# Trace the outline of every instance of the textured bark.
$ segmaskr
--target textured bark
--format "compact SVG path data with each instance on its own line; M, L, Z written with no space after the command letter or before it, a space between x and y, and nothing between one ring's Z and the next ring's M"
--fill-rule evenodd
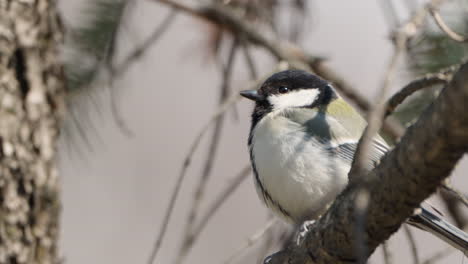
M60 208L58 176L55 159L60 117L63 110L64 77L62 68L59 62L58 49L62 39L62 29L57 13L55 0L0 0L0 263L57 263L58 220Z
M370 173L368 182L361 182L348 186L337 199L325 215L321 217L300 246L293 246L274 255L268 260L268 264L285 263L353 263L364 260L374 251L376 247L390 237L413 212L420 203L436 191L442 180L449 176L458 161L468 149L468 113L465 106L468 101L468 63L461 67L450 84L443 90L438 98L422 115L418 121L409 129L395 149L386 155L378 166ZM365 226L356 209L362 205L363 197L362 190L366 191L368 195L366 210ZM361 250L363 244L367 250Z

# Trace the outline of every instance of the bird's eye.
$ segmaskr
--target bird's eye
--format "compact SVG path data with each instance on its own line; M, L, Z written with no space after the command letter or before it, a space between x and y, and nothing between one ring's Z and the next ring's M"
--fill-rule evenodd
M279 93L282 93L283 94L288 92L289 90L289 88L285 86L280 86L278 89Z

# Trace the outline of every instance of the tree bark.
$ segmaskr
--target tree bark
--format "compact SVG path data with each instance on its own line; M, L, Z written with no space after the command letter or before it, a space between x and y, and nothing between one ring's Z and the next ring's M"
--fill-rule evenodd
M59 228L59 216L60 208L58 175L56 164L56 144L58 137L60 117L64 111L64 76L62 67L59 61L59 47L63 39L62 28L57 11L56 2L52 0L0 0L0 263L58 263L57 244Z

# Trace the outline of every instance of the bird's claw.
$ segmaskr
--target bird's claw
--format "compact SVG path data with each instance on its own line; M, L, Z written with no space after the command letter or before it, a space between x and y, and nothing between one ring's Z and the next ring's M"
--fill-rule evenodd
M304 221L298 230L298 232L296 238L296 244L299 245L302 243L305 238L307 234L311 229L311 227L315 224L315 220L306 220L308 221Z

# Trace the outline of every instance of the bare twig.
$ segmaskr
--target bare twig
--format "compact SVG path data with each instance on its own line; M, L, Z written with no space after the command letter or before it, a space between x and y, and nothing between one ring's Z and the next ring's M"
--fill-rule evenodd
M387 93L396 73L397 64L406 47L407 42L417 31L423 24L428 11L429 7L435 7L441 4L445 0L432 0L431 2L415 12L406 24L404 24L396 33L394 51L387 69L383 83L376 100L368 117L368 125L361 138L358 144L353 161L353 164L349 176L350 181L356 178L355 175L361 175L365 168L366 159L369 157L369 153L372 140L378 132L382 124L386 108L385 103L385 98Z
M250 165L243 168L240 172L228 186L222 191L218 194L214 201L209 207L206 214L202 216L200 221L198 221L199 224L194 228L190 238L192 241L190 246L192 246L195 242L201 233L207 225L209 221L219 209L225 202L234 192L240 185L249 175L251 171Z
M110 107L111 113L114 118L113 119L115 123L120 130L125 135L128 137L133 137L134 135L133 131L128 127L124 119L121 115L117 103L118 100L116 91L113 87L114 80L112 76L112 74L108 81Z
M457 198L450 192L442 188L441 187L439 194L447 210L450 215L454 220L456 224L459 228L464 229L467 227L468 223L468 219L464 213L460 205L461 201Z
M449 192L459 200L464 206L468 207L468 199L466 195L461 192L451 185L448 181L444 181L441 186L443 189Z
M304 29L307 16L307 9L308 9L307 5L309 1L307 0L299 0L294 1L289 1L290 9L293 10L294 14L290 15L290 22L288 38L290 42L294 43L298 43L302 34L301 34Z
M395 28L399 26L400 22L394 5L393 0L380 0L379 3L381 7L382 11L382 12L387 23L390 28Z
M419 79L414 80L409 83L396 93L387 101L386 106L386 111L385 115L387 116L393 113L397 106L399 105L408 97L419 90L439 84L445 84L449 82L451 78L451 74L441 72L437 74L429 74Z
M431 6L429 10L431 15L433 18L438 27L450 38L455 41L463 43L464 42L468 42L468 37L465 37L459 34L454 31L445 23L440 14L436 9L435 7Z
M352 168L349 174L349 180L352 181L356 179L357 175L362 175L366 167L366 160L368 159L371 148L372 140L377 134L382 124L385 111L385 98L396 73L397 64L404 51L405 45L408 37L405 31L400 31L397 35L396 44L393 55L387 69L382 87L381 88L375 104L368 116L368 125L360 139L354 156Z
M414 236L408 225L404 225L403 227L407 238L410 245L412 255L414 264L419 264L420 262L420 260L416 243Z
M179 263L183 262L188 253L195 243L201 233L206 227L210 220L226 201L249 175L251 171L250 165L243 168L234 179L233 181L229 183L227 187L218 194L214 200L214 201L209 207L206 214L202 216L198 222L198 225L194 226L186 236L184 239L183 249L181 249L175 263ZM184 254L181 256L179 255Z
M207 122L201 129L194 139L190 147L188 152L185 157L181 170L178 177L167 209L165 213L163 223L161 226L160 231L149 258L148 263L152 264L154 261L160 248L166 232L168 223L173 211L176 199L179 193L181 185L185 177L186 173L191 161L192 157L200 142L205 133L206 133L213 123L233 105L240 99L240 95L237 93L233 93L213 114ZM248 85L249 89L256 89L264 79L260 79L252 82Z
M462 229L466 228L468 224L468 220L462 209L460 205L463 203L466 207L466 196L455 190L451 186L449 180L443 181L443 183L439 193L448 211L452 217L455 221L458 227ZM449 188L445 188L446 185Z
M279 225L276 225L276 228L272 228L268 230L265 234L264 242L256 253L257 253L256 263L262 263L263 260L268 253L271 247L275 245L275 243L281 242L281 236L277 234L279 232L275 232L281 230ZM275 217L270 210L267 213L267 219L271 219Z
M197 17L201 19L206 19L204 15L199 12L193 7L190 6L186 4L179 3L178 1L168 0L152 0L154 1L162 3L180 11L190 14L192 16Z
M254 80L258 78L258 75L254 60L250 52L249 47L245 40L241 40L242 49L243 51L247 66L249 70L250 76L251 79Z
M207 6L195 7L184 4L171 0L152 0L152 1L168 5L198 18L201 18L209 22L225 27L238 37L267 50L276 58L281 61L286 61L293 68L314 72L337 85L337 89L346 97L356 103L359 108L365 112L369 109L369 105L368 100L361 95L340 76L324 65L323 58L308 54L300 48L290 43L284 43L278 40L270 40L257 30L238 16L232 10L216 4ZM384 127L385 131L395 138L401 136L403 129L395 122L390 122L386 121Z
M227 264L231 264L233 263L245 254L245 251L254 245L276 224L277 220L277 218L272 218L259 230L249 237L246 243L238 249L232 254L224 261L221 263Z
M248 23L241 18L231 9L225 6L217 4L205 5L198 7L194 7L171 0L152 0L156 2L168 5L196 17L201 18L207 21L224 27L235 35L241 37L243 37L251 43L262 47L269 51L273 56L279 60L286 60L293 67L298 69L311 70L304 60L299 59L300 56L305 56L300 49L291 44L287 45L286 43L278 43L267 38ZM313 56L306 56L311 60Z
M203 197L206 186L210 177L216 153L217 148L220 139L223 120L224 120L223 115L220 115L215 122L214 133L212 137L209 149L201 176L195 191L191 208L187 219L185 231L183 234L183 242L178 254L178 257L175 263L182 263L186 256L194 241L193 227L195 223ZM231 47L226 66L222 73L223 77L222 78L221 91L219 101L220 105L225 101L229 94L229 84L231 79L232 67L233 66L238 44L237 40L234 40L232 47Z
M122 76L130 66L145 54L149 49L151 47L158 41L169 28L175 20L176 16L178 13L178 9L172 8L169 12L158 27L152 32L150 36L139 45L134 48L125 58L122 63L116 66L113 71L113 76L118 77Z
M220 192L209 207L206 214L200 218L199 224L193 228L192 236L192 240L196 239L206 226L209 221L212 217L219 209L224 203L234 192L247 177L250 173L252 168L248 165L243 168L229 185L225 189Z
M110 77L108 77L107 84L109 88L110 102L110 109L116 125L124 134L130 137L134 135L130 128L126 124L118 109L117 102L118 98L116 92L113 88L114 81L123 76L130 66L140 58L150 47L154 45L167 30L174 20L177 13L177 9L171 9L167 16L163 20L161 23L150 36L127 55L123 62L116 66L113 66L112 63L115 46L114 42L117 34L117 30L113 35L113 41L110 46L108 58L106 62Z
M270 40L228 8L216 4L207 6L195 7L177 2L172 0L151 0L153 1L165 4L194 16L225 27L235 35L267 50L277 59L286 61L294 68L312 71L326 79L336 84L338 90L346 97L355 103L359 108L365 112L369 111L370 105L367 100L342 78L324 65L323 58L311 55L294 45L276 40ZM415 30L423 24L425 16L428 12L429 4L416 11L409 22L405 24L404 30L410 38L415 34ZM383 129L396 139L401 135L403 130L399 125L394 122L386 121ZM444 0L432 0L430 4L432 6L440 5Z
M324 78L331 81L337 89L341 95L345 97L362 111L362 112L367 113L370 111L371 106L370 101L361 94L350 84L338 74L329 67L321 60L314 60L309 62L311 67L315 73ZM384 131L388 133L391 137L397 139L402 135L404 130L400 124L394 120L387 119L383 125Z
M164 216L163 222L160 228L158 237L154 245L148 261L149 264L153 263L161 246L162 242L164 238L171 215L183 181L185 177L186 173L191 161L193 154L197 148L203 136L208 130L211 126L213 122L236 102L240 99L240 95L234 94L228 98L218 109L211 117L205 125L204 125L195 138L188 152L185 157L181 170L177 179L176 184L172 193L169 204Z
M341 95L345 97L351 101L360 109L364 112L369 111L371 105L368 99L361 94L349 83L331 68L327 66L323 60L313 60L308 62L315 73L324 78L332 82L336 87L339 91Z

